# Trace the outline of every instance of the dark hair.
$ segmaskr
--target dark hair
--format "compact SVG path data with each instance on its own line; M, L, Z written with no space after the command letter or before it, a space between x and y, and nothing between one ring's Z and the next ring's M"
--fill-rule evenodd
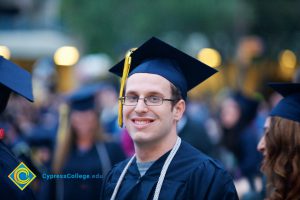
M300 171L299 167L300 159L300 123L298 122L279 117L271 117L271 122L269 130L265 133L265 137L267 154L263 161L262 170L266 174L267 180L268 200L277 200L284 199L289 200L298 199L299 195L300 187L299 177L300 179Z
M179 100L183 99L182 94L181 96L181 91L175 86L171 83L170 82L171 94L171 98L175 100L176 101L172 101L171 106L172 104L172 110L173 108L176 104L177 104Z

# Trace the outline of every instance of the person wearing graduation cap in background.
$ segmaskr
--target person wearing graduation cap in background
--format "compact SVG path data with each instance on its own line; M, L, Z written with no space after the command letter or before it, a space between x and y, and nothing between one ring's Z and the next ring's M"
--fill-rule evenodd
M267 194L266 199L270 200L281 199L290 200L299 199L300 183L299 181L300 177L300 83L269 83L270 86L284 97L271 111L265 123L265 132L257 147L258 151L262 153L264 157L261 168L267 179Z
M33 102L32 86L31 77L30 73L13 63L0 56L0 115L4 111L8 102L10 94L13 92L18 94L30 101ZM35 199L33 194L29 187L25 188L22 192L7 176L21 163L11 152L0 139L0 199ZM5 129L0 129L2 135Z
M255 186L254 181L256 177L260 176L259 169L259 164L261 160L261 154L255 150L258 143L259 139L258 135L259 131L255 121L259 104L259 101L253 97L247 96L240 91L235 91L224 99L221 104L220 115L220 122L223 133L221 144L232 153L237 163L238 170L234 169L236 170L232 173L235 173L238 179L241 176L245 177L249 183L251 192L257 191L257 188Z
M133 200L154 199L207 199L238 199L232 179L219 163L210 158L179 138L177 134L176 126L185 110L185 102L188 91L215 73L217 71L158 39L153 37L135 50L130 50L122 61L110 69L111 72L121 77L119 126L122 126L124 117L124 123L134 143L136 154L131 158L115 166L107 175L102 190L102 199L129 199Z
M60 126L58 131L56 148L54 153L53 170L55 174L80 174L89 175L90 179L57 179L55 185L55 192L51 192L56 196L50 199L74 199L100 199L100 190L104 175L110 170L113 165L125 159L125 155L123 154L120 146L116 143L110 142L109 137L103 132L98 116L99 118L95 103L95 95L100 88L96 85L88 85L80 88L71 94L68 98L69 108L63 105L61 112ZM92 178L93 175L99 175L95 178ZM69 114L66 109L71 109Z

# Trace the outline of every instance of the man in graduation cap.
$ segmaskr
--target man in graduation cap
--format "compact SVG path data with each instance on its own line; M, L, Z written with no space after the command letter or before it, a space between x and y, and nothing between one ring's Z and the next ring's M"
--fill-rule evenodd
M284 97L271 111L265 123L265 133L258 144L257 149L263 154L264 158L262 164L262 170L266 176L267 180L267 195L268 199L299 199L300 183L299 185L300 173L299 169L300 157L300 83L271 83L270 86Z
M124 118L125 126L133 140L136 154L130 159L120 163L113 168L106 177L102 191L102 199L136 199L140 200L153 199L234 199L238 199L236 191L230 176L221 165L179 138L177 134L176 126L185 111L185 102L188 91L215 73L215 70L156 38L152 38L137 49L128 52L125 59L109 70L121 77L119 126L122 126L122 118Z
M0 56L0 115L5 109L11 92L17 93L22 96L28 100L32 102L33 100L32 90L31 75L27 71L23 69L11 62ZM0 199L34 199L33 193L31 191L27 186L22 192L7 176L21 163L8 149L2 141L0 141ZM2 128L0 131L3 133L4 131Z

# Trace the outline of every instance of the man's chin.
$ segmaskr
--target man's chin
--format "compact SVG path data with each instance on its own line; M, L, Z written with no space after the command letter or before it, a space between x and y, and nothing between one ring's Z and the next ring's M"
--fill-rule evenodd
M154 138L149 138L149 135L147 133L143 132L136 132L134 136L132 136L132 139L135 144L140 145L145 145L150 144L156 141L155 140Z

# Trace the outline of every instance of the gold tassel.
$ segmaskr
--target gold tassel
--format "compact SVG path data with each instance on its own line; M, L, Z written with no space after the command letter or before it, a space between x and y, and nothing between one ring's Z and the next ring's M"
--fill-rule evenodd
M119 95L119 100L123 95L125 84L128 76L129 70L130 72L131 58L131 54L137 49L135 48L131 48L126 54L124 63L123 72L121 80L120 90ZM123 124L123 107L122 102L119 102L118 113L118 124L121 128Z

